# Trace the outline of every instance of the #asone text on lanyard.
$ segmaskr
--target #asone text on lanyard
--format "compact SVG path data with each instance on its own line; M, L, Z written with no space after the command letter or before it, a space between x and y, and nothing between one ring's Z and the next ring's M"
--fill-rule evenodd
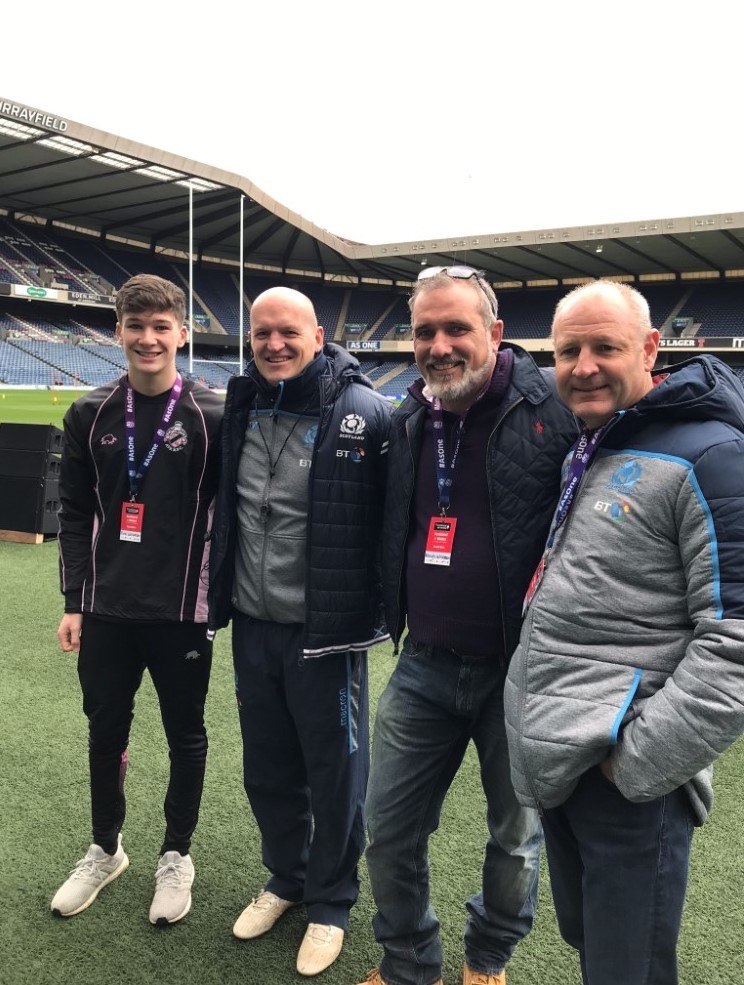
M571 459L565 484L558 505L556 509L544 552L528 586L523 605L523 615L527 609L544 575L549 554L553 546L557 532L567 518L574 503L580 482L598 449L602 437L606 429L606 425L592 431L586 429L582 430Z
M435 397L432 401L430 410L435 443L435 462L437 483L438 505L441 516L445 516L449 508L455 468L464 429L464 416L458 420L454 447L449 461L447 456L443 412L440 399Z
M136 462L134 391L127 376L125 394L125 421L127 440L127 454L130 497L132 503L136 500L141 482L148 471L154 457L163 442L166 430L182 392L183 384L181 377L178 373L165 407L160 424L156 430L149 449L138 468Z
M135 401L134 391L127 376L125 384L125 422L127 457L127 465L130 499L122 504L120 527L120 540L131 543L140 543L142 539L144 512L144 504L136 502L139 489L156 453L162 444L173 413L182 391L183 385L181 375L177 374L163 413L160 424L156 430L149 448L138 468L136 464L136 442Z
M582 430L571 459L565 485L556 510L546 546L547 551L552 547L557 531L565 521L574 503L577 490L582 478L598 449L599 444L606 428L606 425L592 431Z
M424 563L439 566L450 566L457 520L447 515L450 503L455 468L464 430L464 415L458 422L454 447L451 456L447 456L443 413L440 399L434 397L430 407L435 447L435 464L439 515L431 517L426 541Z

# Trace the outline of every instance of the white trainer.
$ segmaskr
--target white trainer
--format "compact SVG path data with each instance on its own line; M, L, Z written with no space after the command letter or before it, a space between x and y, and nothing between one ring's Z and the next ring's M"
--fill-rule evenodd
M84 858L78 862L68 878L59 889L51 902L51 910L56 916L69 917L80 913L93 903L101 889L111 882L129 866L129 860L121 845L121 835L119 833L117 851L112 855L108 855L98 844L91 844Z
M180 921L190 910L192 901L191 890L195 875L194 867L190 855L182 856L178 851L168 851L160 857L155 876L156 887L148 918L153 925L164 926Z

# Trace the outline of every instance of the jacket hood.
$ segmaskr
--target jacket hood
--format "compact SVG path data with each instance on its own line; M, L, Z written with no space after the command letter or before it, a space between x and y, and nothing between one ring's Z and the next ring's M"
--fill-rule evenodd
M345 382L354 382L373 389L371 381L363 374L358 360L344 348L334 343L325 343L323 347L323 353L331 366L334 378L339 379L343 377Z
M318 402L318 380L328 369L328 362L322 351L296 376L273 383L266 381L257 368L254 361L250 362L246 369L245 374L256 386L259 401L262 406L271 406L275 411L288 409L311 402Z
M728 424L744 434L744 386L734 372L716 356L700 355L662 371L667 377L624 414L628 419L651 418L691 421L715 420Z

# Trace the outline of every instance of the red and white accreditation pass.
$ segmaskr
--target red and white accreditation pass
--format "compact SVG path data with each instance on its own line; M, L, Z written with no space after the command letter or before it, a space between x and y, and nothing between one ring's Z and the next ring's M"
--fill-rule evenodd
M140 466L136 468L135 413L135 394L128 377L125 377L125 417L127 460L127 469L130 493L130 500L122 504L120 528L120 540L137 543L141 542L144 513L144 504L136 501L140 485L148 471L156 454L164 440L166 430L182 392L183 382L180 373L176 373L176 377L161 419L160 425L156 430L149 449Z
M135 502L123 502L121 513L120 540L137 543L141 542L144 513L144 504Z
M524 616L541 582L545 572L546 560L545 553L540 560L536 569L531 579L523 602L522 615Z
M456 518L441 516L436 516L431 518L426 542L424 563L445 566L449 566L451 562L452 549L457 522Z

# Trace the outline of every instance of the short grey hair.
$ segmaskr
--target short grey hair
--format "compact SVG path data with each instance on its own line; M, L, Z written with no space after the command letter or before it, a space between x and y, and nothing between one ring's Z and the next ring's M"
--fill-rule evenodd
M641 338L645 337L646 332L653 330L648 301L639 291L625 283L606 280L598 280L576 287L567 294L557 303L554 313L551 328L551 338L554 334L555 324L558 319L563 316L568 308L585 297L595 295L615 296L623 301L631 312Z
M474 276L467 278L458 278L450 277L444 270L434 276L417 281L408 301L408 305L412 315L415 300L423 294L457 283L472 284L479 295L481 312L485 328L489 330L498 319L498 302L494 291L490 284L482 276Z

